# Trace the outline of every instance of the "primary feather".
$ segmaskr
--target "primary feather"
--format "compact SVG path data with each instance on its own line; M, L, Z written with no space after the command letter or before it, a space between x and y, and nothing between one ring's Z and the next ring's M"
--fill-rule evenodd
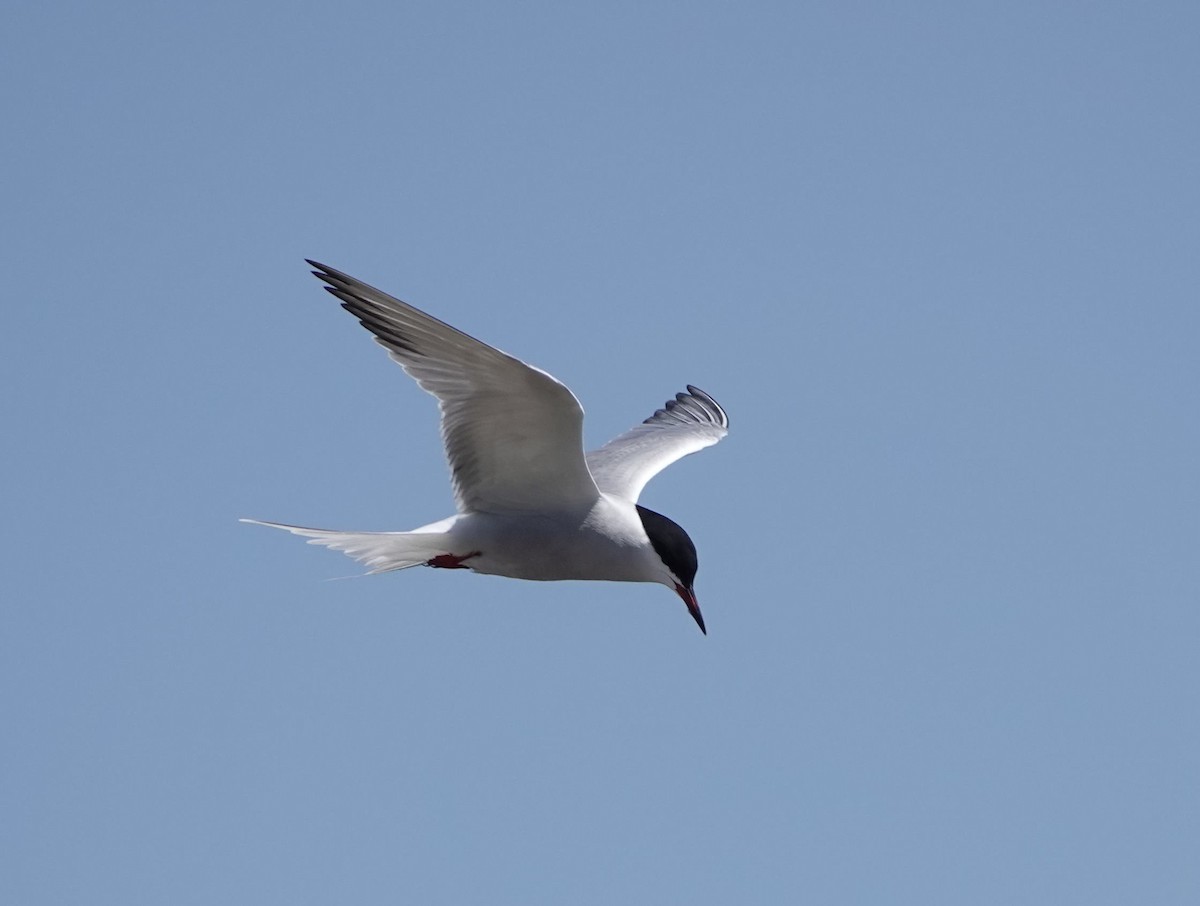
M686 393L680 393L638 426L620 435L586 456L587 464L598 487L603 491L633 502L637 501L644 486L653 476L680 458L715 444L728 433L729 422L726 413L715 400L699 388L688 384Z

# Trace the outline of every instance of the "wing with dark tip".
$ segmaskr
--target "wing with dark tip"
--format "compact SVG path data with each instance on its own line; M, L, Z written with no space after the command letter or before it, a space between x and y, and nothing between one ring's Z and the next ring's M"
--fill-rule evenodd
M454 489L460 512L542 511L583 506L596 499L599 492L588 471L582 445L582 407L568 388L550 375L488 345L383 292L334 269L309 260L328 291L371 332L393 360L439 401L442 435L451 469Z
M636 502L645 484L656 474L678 459L716 443L728 433L728 417L722 408L711 396L689 384L686 393L680 393L641 424L586 455L586 460L596 484L603 492Z

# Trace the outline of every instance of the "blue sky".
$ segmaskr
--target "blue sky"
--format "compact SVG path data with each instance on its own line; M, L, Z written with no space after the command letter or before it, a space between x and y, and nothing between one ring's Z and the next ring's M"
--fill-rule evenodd
M1200 888L1200 614L1200 429L1196 419L1200 204L1194 4L283 4L20 4L8 15L1 81L6 304L0 334L6 509L0 642L0 901L25 904L293 903L1194 903ZM731 436L655 479L642 501L684 525L698 544L706 639L670 591L649 585L524 583L428 569L344 582L354 563L235 519L248 516L335 528L405 530L452 511L433 405L307 275L306 256L351 272L560 377L583 401L591 445L626 430L690 381L713 394L731 414Z

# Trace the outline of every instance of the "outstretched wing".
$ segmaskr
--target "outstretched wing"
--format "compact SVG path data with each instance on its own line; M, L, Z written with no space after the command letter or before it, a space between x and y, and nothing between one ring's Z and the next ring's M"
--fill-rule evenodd
M716 443L728 433L728 417L722 408L711 396L689 384L686 393L680 393L642 423L586 455L587 464L597 485L603 492L636 502L645 484L656 474L678 459Z
M598 491L585 462L582 441L582 407L568 388L551 375L475 339L400 300L332 268L308 260L326 286L421 387L439 400L441 429L459 509L463 512L541 511L578 507L596 499Z

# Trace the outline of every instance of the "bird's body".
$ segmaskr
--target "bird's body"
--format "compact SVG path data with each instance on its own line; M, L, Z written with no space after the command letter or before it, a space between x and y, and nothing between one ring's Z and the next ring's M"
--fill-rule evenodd
M696 550L687 534L672 521L635 503L643 486L654 474L678 458L715 443L728 432L728 420L718 403L692 386L638 426L586 455L582 446L582 409L570 390L548 374L472 338L401 301L330 268L311 261L315 273L421 386L439 399L445 441L459 513L409 532L341 532L264 522L352 556L377 573L421 565L532 580L598 580L661 583L676 590L703 631L705 627L692 587L696 570Z
M531 580L602 580L639 582L656 581L663 569L648 543L647 536L634 507L624 502L601 495L590 509L567 512L512 514L471 513L451 517L448 533L453 550L480 551L465 564L477 573Z

